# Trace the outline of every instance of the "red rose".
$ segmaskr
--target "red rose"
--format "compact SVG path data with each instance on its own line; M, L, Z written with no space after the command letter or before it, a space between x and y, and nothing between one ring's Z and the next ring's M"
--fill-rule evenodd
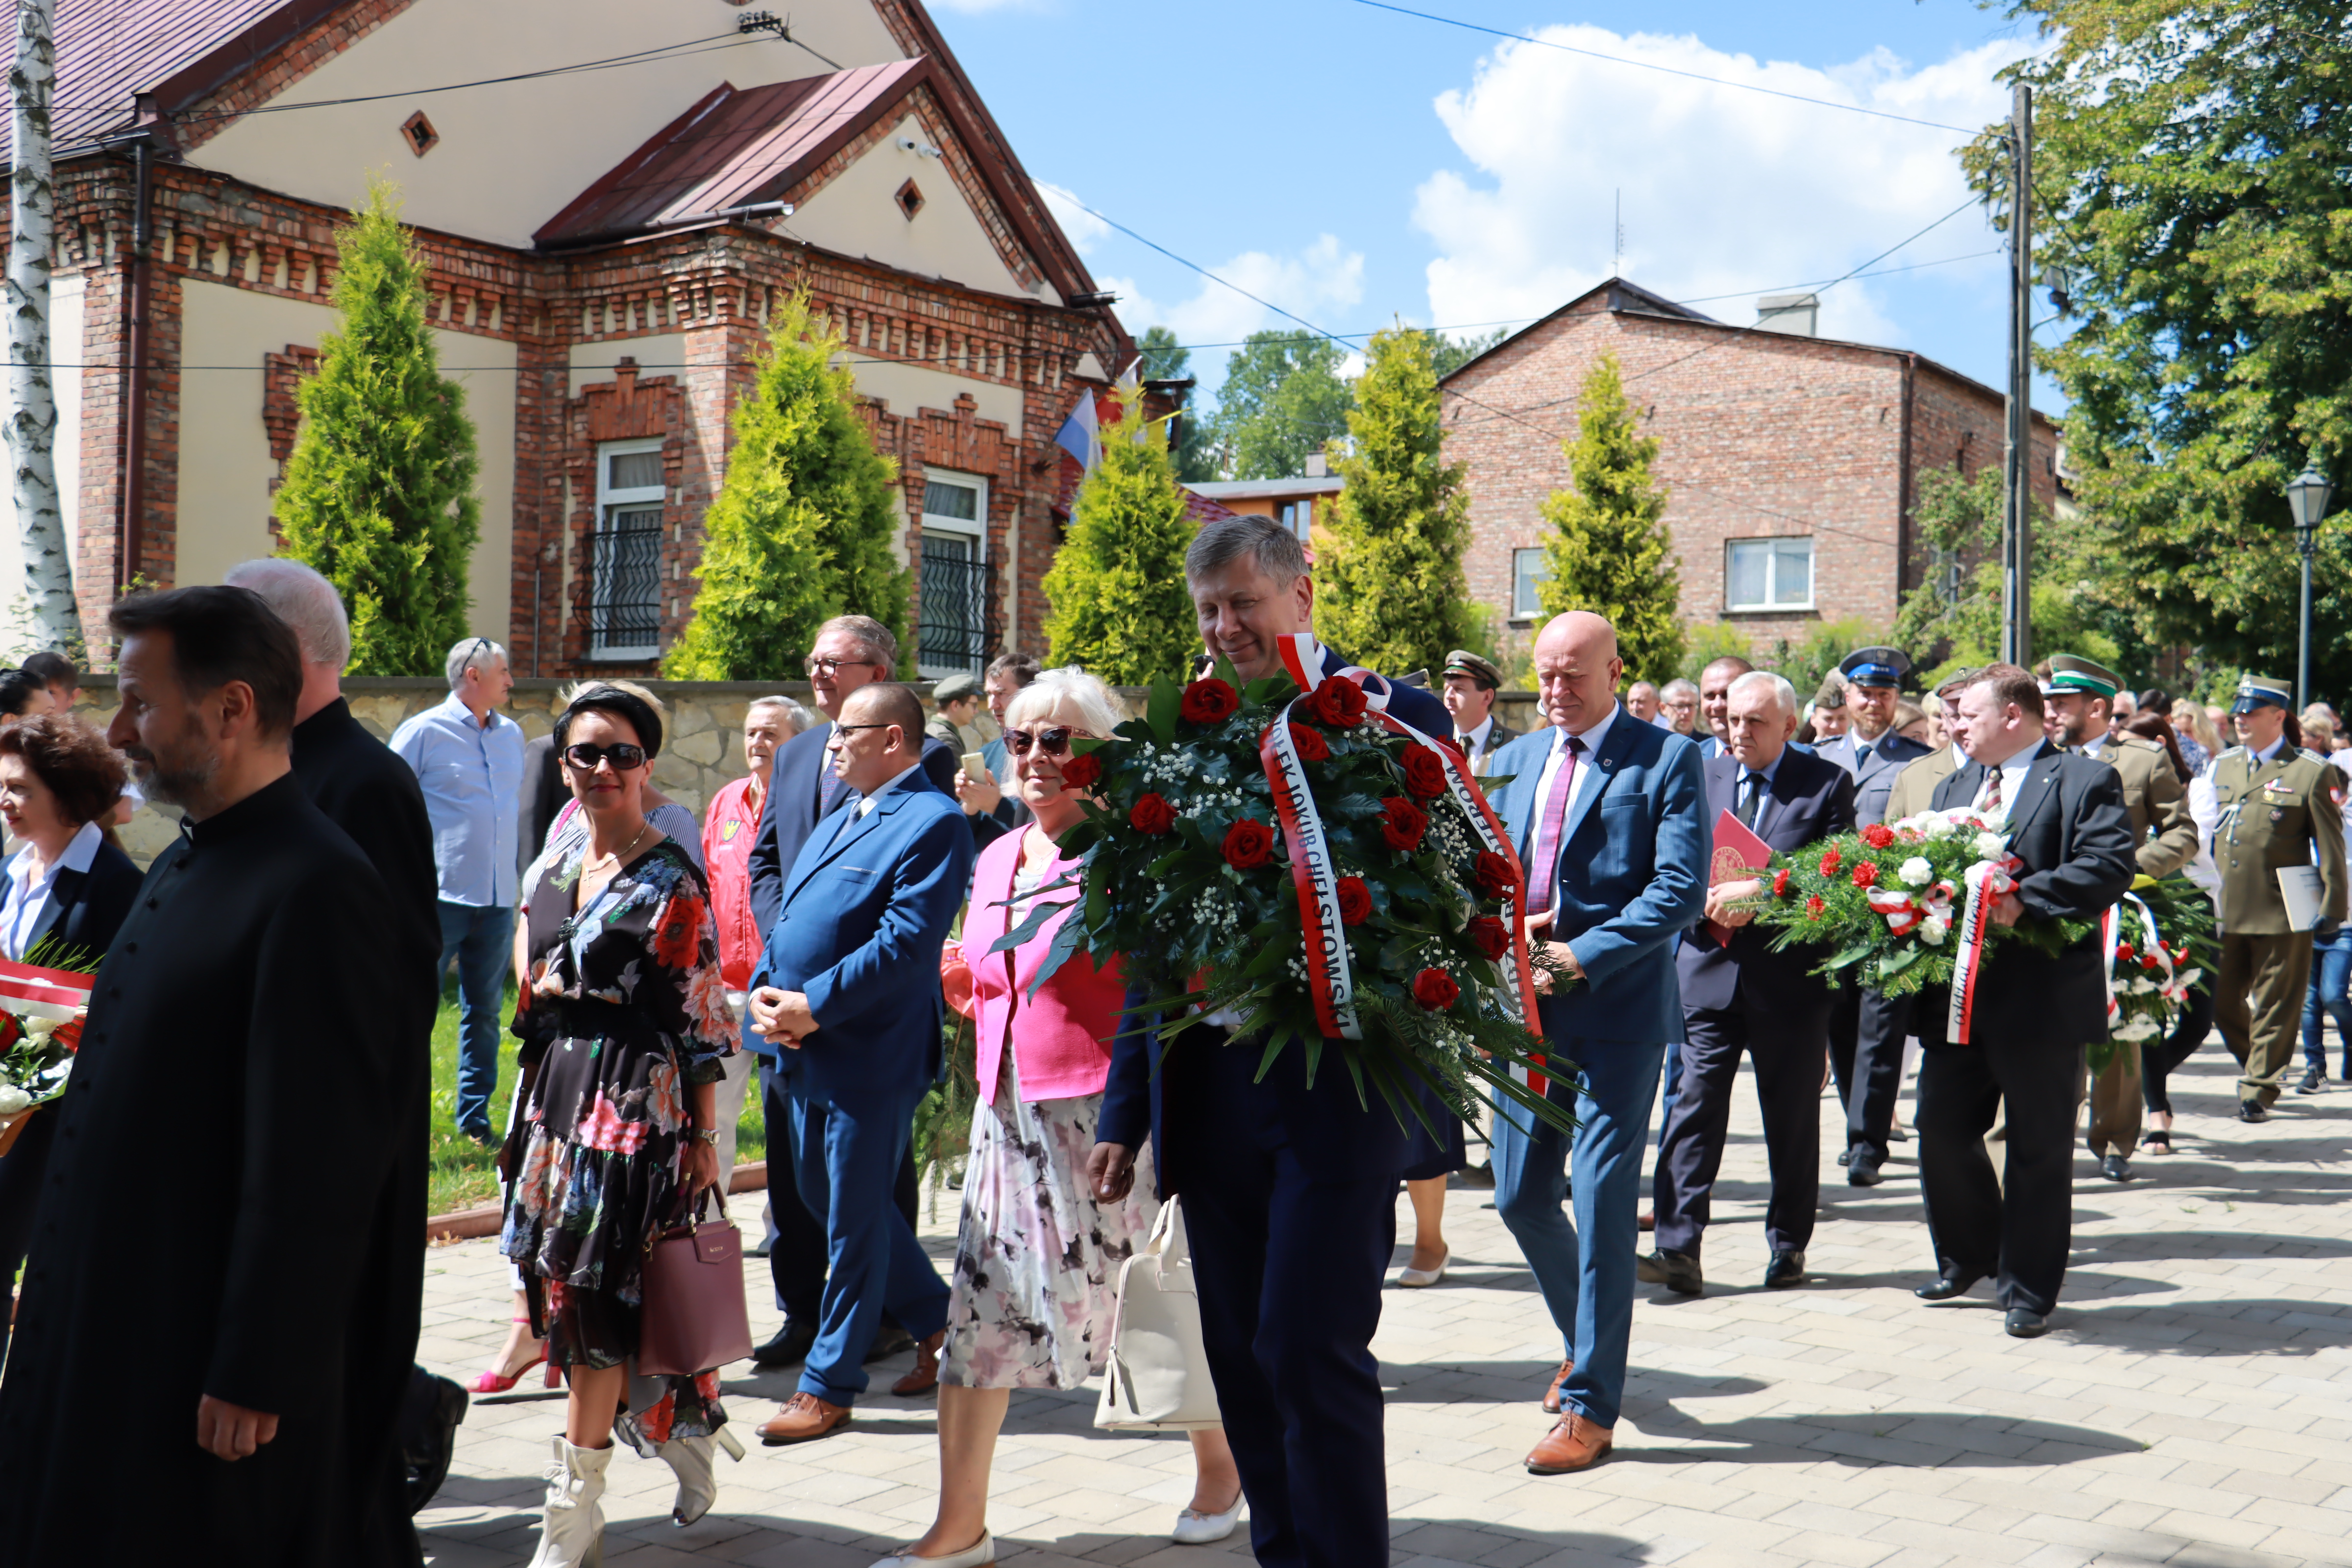
M1408 854L1418 847L1428 826L1428 817L1409 800L1401 795L1382 798L1383 819L1381 825L1382 837L1392 849Z
M1885 848L1895 842L1895 836L1893 830L1880 824L1872 824L1863 828L1861 836L1864 842L1874 848Z
M1402 766L1408 790L1414 795L1432 799L1445 793L1448 787L1445 764L1434 751L1428 747L1416 745L1406 752L1402 759Z
M1081 792L1099 782L1103 772L1103 764L1097 753L1089 752L1083 754L1073 754L1060 765L1060 780L1063 789Z
M1832 877L1837 873L1843 858L1837 851L1832 849L1822 856L1819 868L1821 876Z
M1474 879L1478 890L1486 897L1500 899L1507 897L1517 887L1518 879L1511 862L1504 856L1489 851L1480 851L1474 861Z
M2117 944L2114 955L2116 961L2126 963L2133 961L2136 955L2132 945L2126 942Z
M1460 997L1460 986L1442 969L1427 968L1418 973L1412 983L1412 992L1414 1001L1426 1010L1442 1011L1451 1008Z
M1337 889L1341 921L1344 927L1361 924L1372 912L1372 900L1366 883L1358 877L1343 877L1339 881Z
M1204 724L1219 722L1232 715L1240 707L1240 696L1233 686L1220 679L1207 678L1192 682L1184 689L1180 706L1180 714L1186 721Z
M1481 916L1469 921L1465 931L1473 943L1490 960L1499 961L1509 948L1509 931L1501 920L1489 916Z
M1368 709L1368 702L1362 689L1349 681L1336 676L1325 679L1307 700L1307 707L1318 721L1336 727L1351 727L1361 722Z
M1264 865L1269 859L1274 839L1273 832L1266 826L1253 819L1244 818L1234 824L1223 840L1222 852L1227 862L1239 868L1246 869Z
M1129 813L1130 826L1148 835L1161 835L1170 832L1177 816L1175 809L1164 797L1154 792L1140 797Z
M2160 967L2159 960L2154 955L2145 955L2140 962L2144 970L2154 971Z
M1328 759L1329 752L1327 742L1319 732L1302 725L1293 723L1288 726L1293 745L1302 762L1318 762Z
M1806 908L1807 915L1810 920L1819 920L1824 911L1826 907L1824 900L1817 896L1808 898Z
M1790 868L1783 868L1775 872L1772 880L1772 890L1776 898L1785 898L1788 892L1790 878Z
M1858 889L1868 889L1876 884L1879 877L1879 869L1874 862L1865 860L1857 864L1851 874L1852 884Z

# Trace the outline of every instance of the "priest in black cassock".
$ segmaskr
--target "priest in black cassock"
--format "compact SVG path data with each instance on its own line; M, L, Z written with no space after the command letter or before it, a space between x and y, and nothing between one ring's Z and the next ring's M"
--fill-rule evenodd
M395 1186L411 1177L399 1148L425 1066L406 1037L404 1006L383 1005L408 986L405 927L368 858L312 805L289 770L288 743L303 676L294 634L247 589L198 586L126 598L112 611L122 704L110 731L151 796L184 809L184 837L157 859L100 969L30 1251L13 1349L0 1387L0 1568L62 1562L379 1565L418 1562L417 1544L379 1462L398 1417L399 1308L367 1300L370 1285L414 1269L418 1239Z

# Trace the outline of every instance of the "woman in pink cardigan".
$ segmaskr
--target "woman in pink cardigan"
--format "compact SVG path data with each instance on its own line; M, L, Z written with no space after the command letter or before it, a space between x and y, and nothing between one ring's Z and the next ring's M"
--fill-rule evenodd
M993 1448L1014 1388L1076 1388L1104 1368L1120 1268L1151 1226L1150 1179L1139 1175L1127 1201L1098 1204L1085 1175L1124 994L1119 973L1076 954L1030 996L1059 920L1011 952L990 952L992 943L1025 916L1036 890L1063 879L1079 862L1060 858L1054 840L1082 817L1078 797L1061 787L1071 739L1107 736L1121 719L1116 700L1100 680L1076 668L1046 670L1011 700L1004 729L1021 799L1035 816L1033 826L997 839L979 856L961 940L977 1009L979 1103L974 1115L940 1376L940 1502L928 1534L875 1568L978 1568L996 1561L985 1510ZM1196 1491L1172 1534L1179 1542L1212 1542L1231 1533L1241 1512L1240 1481L1222 1430L1195 1431Z

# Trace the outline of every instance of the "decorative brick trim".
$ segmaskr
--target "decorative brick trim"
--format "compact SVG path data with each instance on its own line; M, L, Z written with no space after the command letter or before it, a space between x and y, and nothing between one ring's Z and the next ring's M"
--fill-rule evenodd
M282 481L284 466L289 459L297 439L300 416L297 393L303 379L317 373L320 356L318 349L289 343L284 353L264 353L264 396L262 419L268 435L270 455L281 472L270 481L273 492Z
M362 0L339 7L318 25L278 46L218 89L170 109L176 140L183 152L193 152L238 121L245 112L268 102L408 8L414 0Z

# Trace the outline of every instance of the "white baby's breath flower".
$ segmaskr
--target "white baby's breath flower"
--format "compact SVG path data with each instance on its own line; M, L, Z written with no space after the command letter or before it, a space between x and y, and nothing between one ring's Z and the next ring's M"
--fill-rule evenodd
M1926 858L1915 857L1904 861L1898 870L1898 878L1906 884L1915 887L1925 887L1934 879L1934 868Z

